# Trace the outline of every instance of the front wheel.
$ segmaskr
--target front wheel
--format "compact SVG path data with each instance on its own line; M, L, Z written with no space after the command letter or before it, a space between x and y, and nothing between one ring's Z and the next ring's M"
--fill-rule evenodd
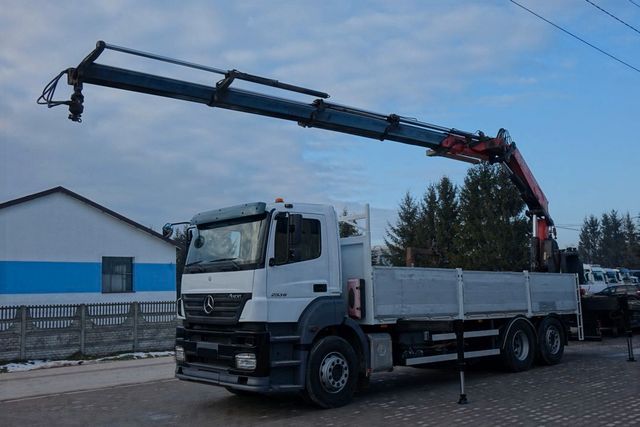
M533 364L535 352L535 334L532 329L528 324L520 320L513 323L510 328L505 339L504 347L502 351L502 357L506 367L512 372L516 372L528 370Z
M342 406L348 404L351 400L356 387L358 376L358 360L355 352L349 343L340 337L330 336L321 339L315 343L310 352L308 367L306 375L306 392L310 400L315 404L323 408L330 408Z

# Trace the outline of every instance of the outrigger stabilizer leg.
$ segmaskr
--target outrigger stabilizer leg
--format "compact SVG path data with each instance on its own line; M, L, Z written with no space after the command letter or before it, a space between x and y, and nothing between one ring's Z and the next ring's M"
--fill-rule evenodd
M467 404L468 402L467 397L465 391L465 367L466 365L464 355L464 331L463 320L456 320L454 323L455 332L456 336L457 358L457 364L459 373L460 383L460 394L458 404Z

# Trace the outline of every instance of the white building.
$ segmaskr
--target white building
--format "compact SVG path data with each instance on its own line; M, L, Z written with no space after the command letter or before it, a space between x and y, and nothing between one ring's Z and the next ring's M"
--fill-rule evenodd
M63 187L57 187L0 204L0 305L64 304L81 303L175 300L176 254L175 244L158 233Z

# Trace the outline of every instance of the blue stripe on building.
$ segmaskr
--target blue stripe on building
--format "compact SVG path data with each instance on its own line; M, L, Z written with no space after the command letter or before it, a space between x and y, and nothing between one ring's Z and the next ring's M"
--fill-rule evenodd
M0 261L0 294L45 293L68 293L89 292L98 293L102 291L101 263L63 262L7 261ZM170 291L175 290L175 264L134 263L133 282L134 291L144 292L155 291Z
M175 264L162 264L140 263L134 263L133 268L133 282L134 291L142 292L157 291L175 291L176 268Z

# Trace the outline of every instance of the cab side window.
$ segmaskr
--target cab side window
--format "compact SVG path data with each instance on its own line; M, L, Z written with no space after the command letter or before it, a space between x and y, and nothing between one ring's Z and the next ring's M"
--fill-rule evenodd
M320 221L315 219L303 218L298 224L301 230L295 230L296 225L292 225L288 215L281 215L276 219L274 260L276 265L299 262L310 260L320 257L321 253L321 226Z
M275 247L274 256L276 265L279 265L287 263L289 259L288 248L288 217L281 217L276 220L275 237Z

